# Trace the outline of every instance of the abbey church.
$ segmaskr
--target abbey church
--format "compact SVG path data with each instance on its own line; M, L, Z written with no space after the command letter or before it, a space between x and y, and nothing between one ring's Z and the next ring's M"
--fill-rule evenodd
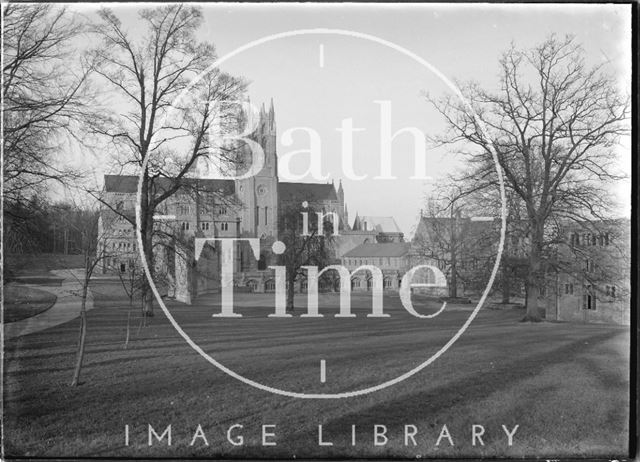
M351 227L342 183L296 183L280 181L278 177L277 138L275 110L272 101L268 110L262 105L257 126L252 138L263 148L265 159L262 170L253 176L236 180L190 179L186 182L197 187L197 194L181 190L163 203L157 213L166 219L158 225L167 227L183 236L205 238L260 238L260 255L257 260L247 246L238 245L235 253L234 272L234 286L256 292L274 291L273 271L267 267L277 263L271 249L278 236L279 212L291 204L305 201L316 210L338 217L338 233L334 250L336 263L346 253L362 244L385 243L403 243L403 236L392 217L356 217ZM102 268L103 272L125 272L136 266L140 256L137 250L133 225L123 215L134 216L138 176L124 175L104 175L104 200L110 205L101 209L99 234L104 255L108 255ZM167 275L168 295L188 303L198 294L218 290L220 286L220 258L213 245L193 264L177 256L178 252L173 245L154 253L156 273ZM163 187L160 178L158 187Z

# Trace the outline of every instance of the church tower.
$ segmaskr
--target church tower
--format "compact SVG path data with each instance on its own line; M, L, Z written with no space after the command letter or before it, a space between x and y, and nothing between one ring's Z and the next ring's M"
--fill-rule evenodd
M271 242L277 238L278 196L278 185L275 112L272 99L268 112L262 104L259 114L259 119L251 138L261 146L265 157L262 170L252 177L236 181L236 191L242 203L240 236L261 238ZM248 145L245 149L246 168L249 169L252 158Z

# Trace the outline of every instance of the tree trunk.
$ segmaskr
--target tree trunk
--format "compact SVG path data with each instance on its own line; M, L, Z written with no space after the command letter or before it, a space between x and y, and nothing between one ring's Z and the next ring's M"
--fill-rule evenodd
M130 328L131 314L133 303L133 296L131 296L129 306L127 318L126 335L126 336L123 348L126 349L128 348L128 344L130 339Z
M86 334L86 303L88 288L88 279L83 285L82 298L80 316L80 326L78 348L77 350L76 361L73 377L71 384L74 387L79 385L80 374L84 357Z
M150 276L153 277L154 272L153 245L153 211L150 205L149 190L149 182L148 171L145 170L141 193L141 207L140 216L142 221L141 228L141 236L142 240L144 257L148 266ZM143 317L151 317L154 315L153 310L153 293L146 277L143 282L142 293Z
M154 305L153 303L154 295L147 278L145 276L143 283L142 291L143 311L143 317L154 317ZM143 235L143 241L145 244L144 253L151 277L154 273L154 265L152 241L152 237ZM149 228L145 228L145 231L150 234Z
M456 267L455 260L452 260L451 274L451 278L449 290L449 297L452 298L457 298L457 271Z
M538 307L538 288L540 280L541 259L542 237L542 229L533 229L531 235L530 252L529 259L529 263L526 281L526 314L522 321L526 321L537 322L542 321Z
M502 285L501 289L502 295L502 303L506 304L510 303L510 275L509 266L507 262L507 258L503 253L502 274Z
M286 312L294 312L294 305L295 283L295 277L289 276L287 279L287 283L286 306Z

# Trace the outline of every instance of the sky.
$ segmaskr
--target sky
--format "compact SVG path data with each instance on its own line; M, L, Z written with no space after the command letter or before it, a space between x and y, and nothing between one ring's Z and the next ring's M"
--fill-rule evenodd
M221 65L222 70L248 78L251 103L269 105L272 98L275 105L281 181L319 181L308 175L300 179L286 175L284 158L291 158L289 174L300 175L309 167L309 156L290 153L310 148L310 131L318 134L322 174L337 182L342 180L351 221L356 215L393 216L407 236L411 234L433 180L411 179L415 166L415 142L412 133L401 133L391 142L393 180L374 179L381 171L381 150L382 106L389 107L391 133L409 127L428 136L441 133L445 125L442 119L422 96L424 92L437 96L450 90L434 70L451 81L465 82L472 80L489 89L498 83L498 59L511 42L521 49L540 43L552 33L559 35L573 34L582 45L591 64L606 62L611 72L618 76L621 92L630 92L631 45L631 5L433 4L221 4L203 4L205 22L199 33L200 38L214 43L220 57L263 37L292 30L327 28L368 34L393 43L426 60L431 70L397 50L362 38L333 34L308 34L283 38L258 45L234 56ZM436 180L460 167L460 157L448 150L426 146L426 175ZM363 129L353 134L353 167L355 174L366 177L360 180L348 179L343 167L344 147L339 128L345 119L352 119L354 128ZM112 4L112 8L130 30L136 29L138 5ZM630 214L629 182L620 185L621 216ZM630 143L627 139L622 147L620 169L630 173ZM90 15L96 6L74 6Z

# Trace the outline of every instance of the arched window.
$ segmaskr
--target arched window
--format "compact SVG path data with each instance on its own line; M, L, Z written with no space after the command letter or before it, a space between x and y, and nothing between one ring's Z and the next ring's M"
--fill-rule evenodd
M383 281L383 287L386 289L392 288L392 280L389 278L385 278Z
M258 283L254 280L250 280L248 282L247 280L246 286L252 291L250 292L255 292L257 288Z
M360 280L357 278L353 278L351 281L351 287L352 289L361 287L360 286Z
M301 281L301 291L302 291L306 292L308 288L308 281L309 280L305 279Z
M373 278L368 278L367 281L367 290L371 290L373 285Z
M267 280L265 284L265 291L268 292L274 292L275 290L275 280L271 279L269 280Z

